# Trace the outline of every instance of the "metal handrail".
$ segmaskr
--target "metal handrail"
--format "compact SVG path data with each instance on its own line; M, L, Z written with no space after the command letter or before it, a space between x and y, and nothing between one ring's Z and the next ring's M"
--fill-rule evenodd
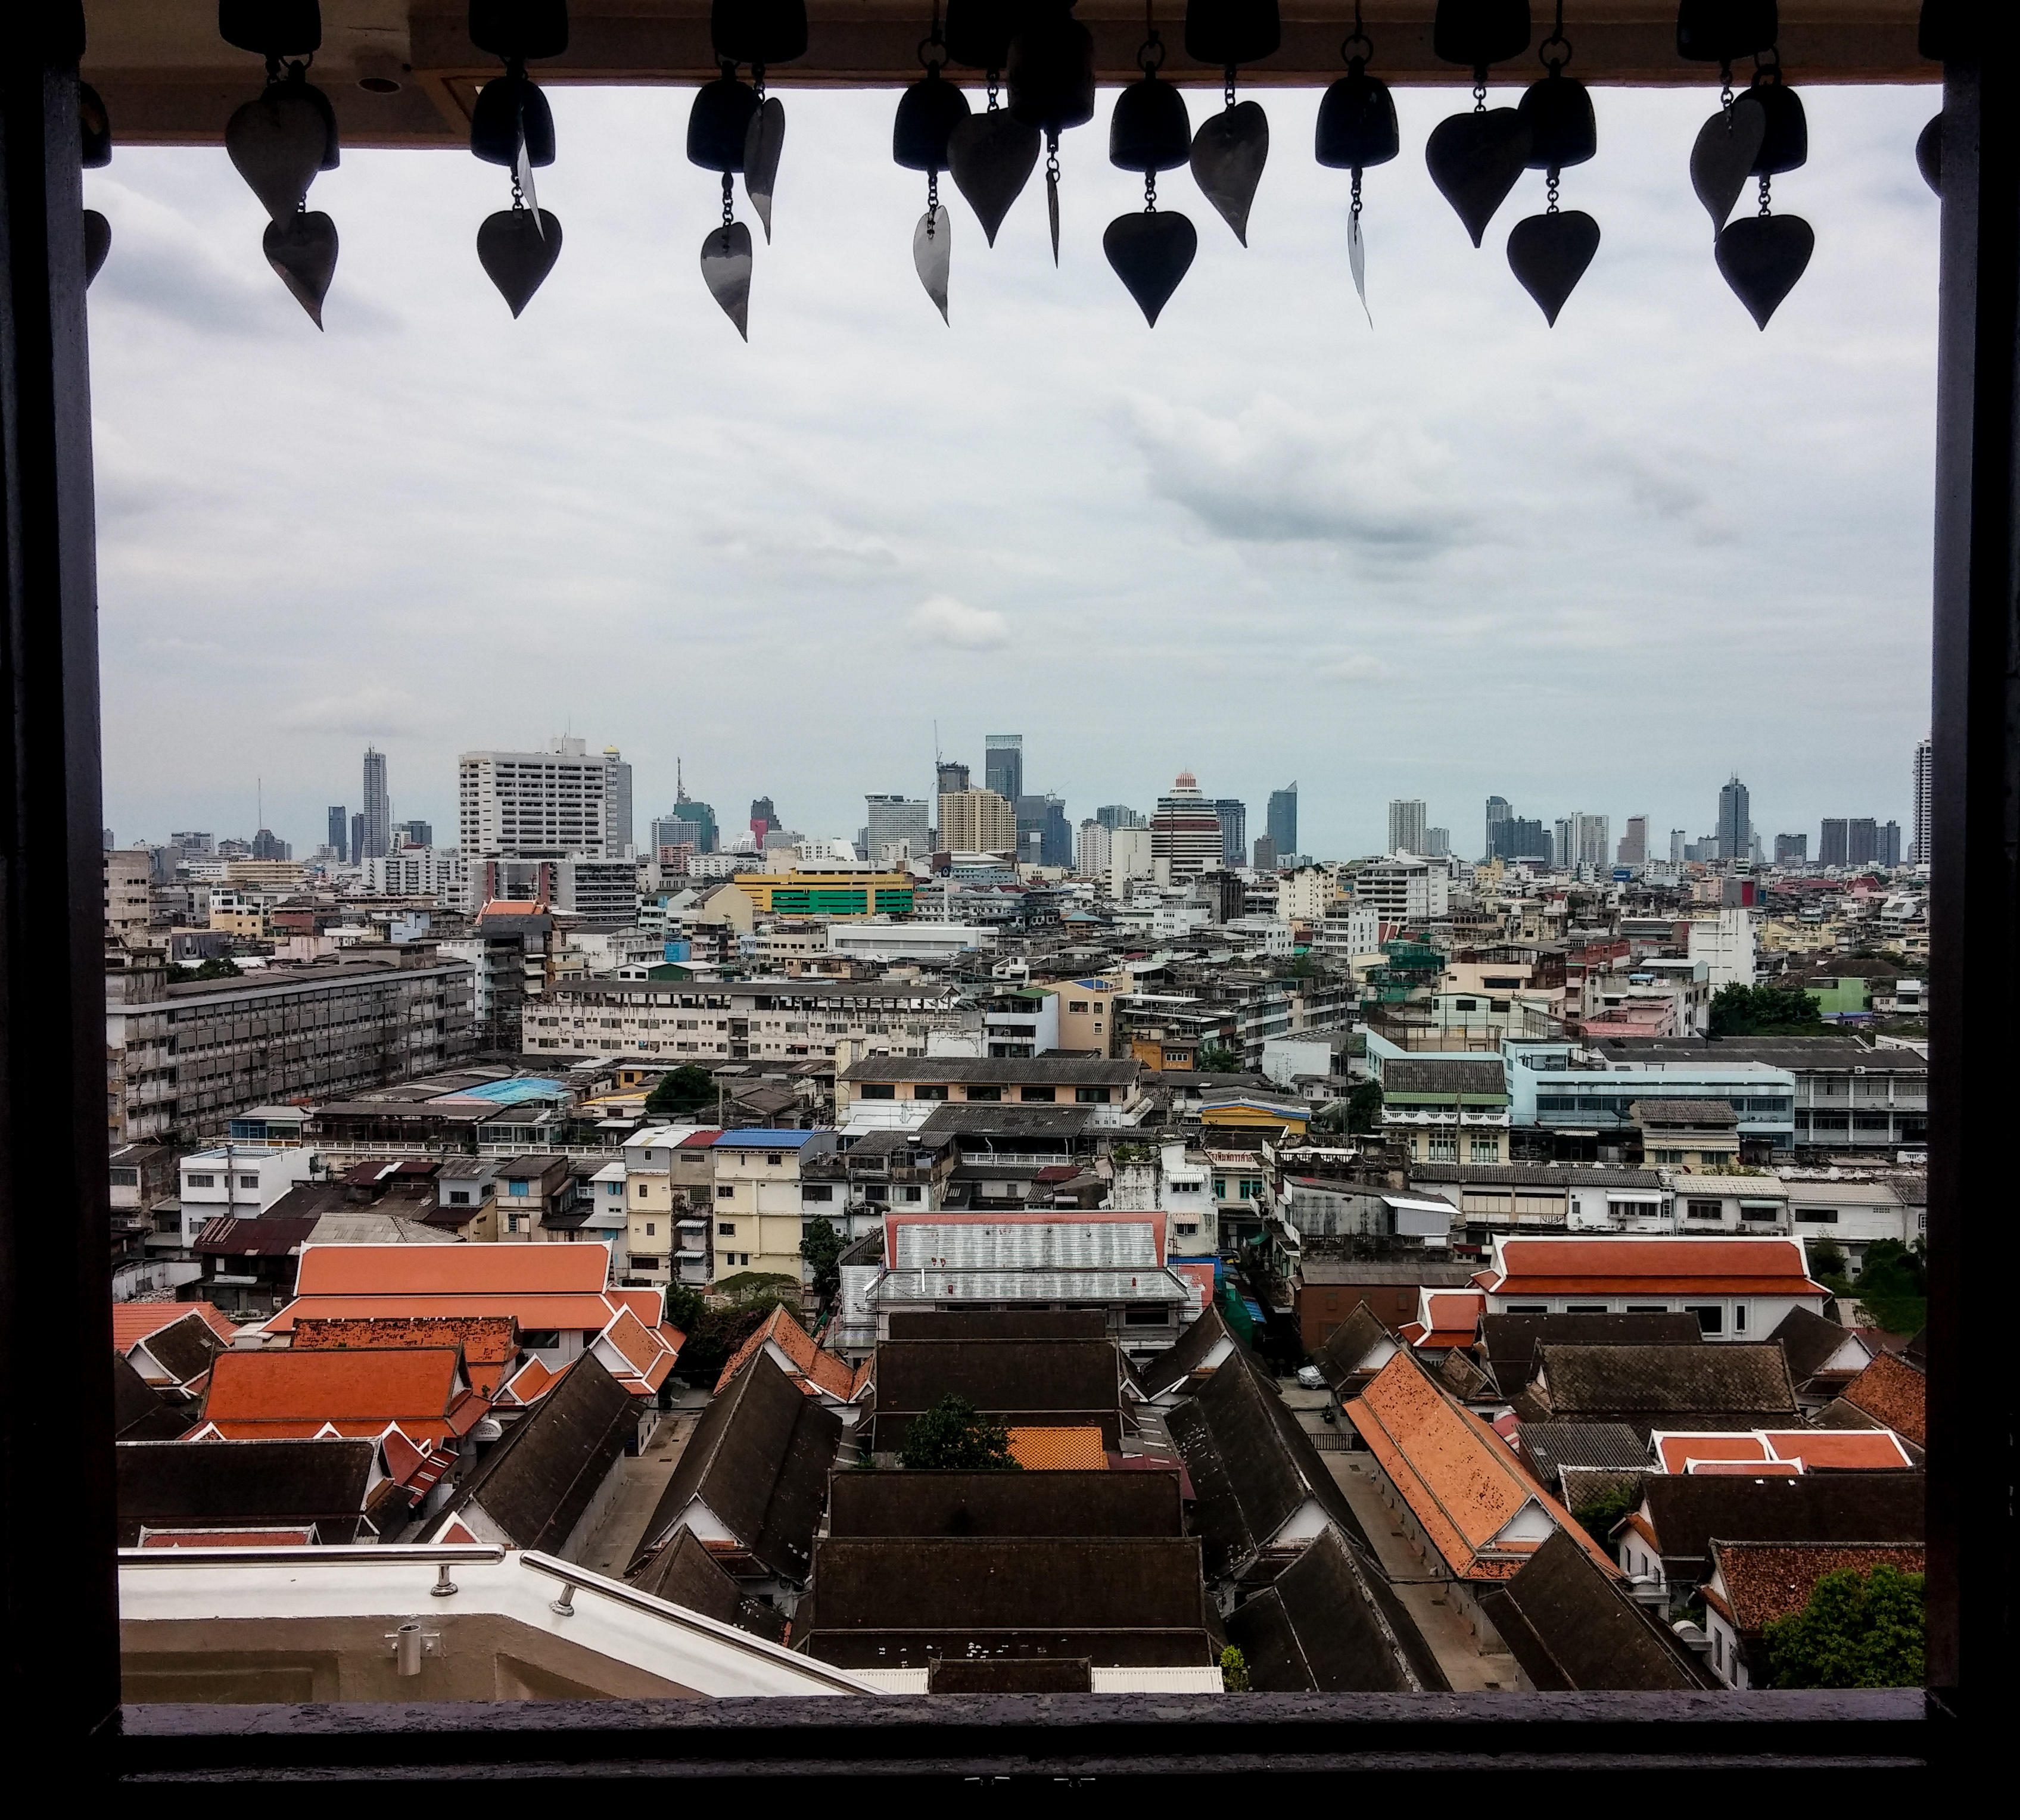
M570 1615L575 1591L587 1591L649 1616L715 1641L772 1656L835 1687L839 1691L858 1694L870 1691L843 1671L727 1625L536 1550L521 1551L520 1564L559 1581L568 1590L552 1604L557 1615Z

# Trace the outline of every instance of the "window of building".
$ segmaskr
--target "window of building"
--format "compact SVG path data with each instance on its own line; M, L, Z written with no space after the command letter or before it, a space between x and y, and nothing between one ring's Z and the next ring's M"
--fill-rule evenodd
M725 1238L731 1238L736 1235L736 1227L734 1223L718 1223L717 1228L717 1236Z
M189 1187L208 1188L216 1185L216 1179L213 1175L206 1173L192 1173L187 1176L185 1179Z
M1026 1086L1019 1089L1019 1100L1027 1103L1051 1103L1055 1100L1055 1091L1052 1087Z
M449 1193L449 1200L450 1205L460 1206L470 1205L470 1195L468 1190L452 1190Z
M919 1202L923 1198L923 1190L915 1185L902 1189L902 1198L907 1202Z
M1183 1236L1193 1236L1197 1234L1199 1230L1199 1223L1196 1221L1177 1222L1174 1229L1178 1234Z
M1498 1162L1499 1154L1498 1140L1491 1138L1473 1137L1470 1143L1470 1161L1474 1163L1493 1163Z
M1629 1314L1665 1314L1671 1311L1667 1303L1659 1304L1628 1304L1625 1311Z
M950 1098L950 1090L947 1085L942 1083L915 1083L912 1090L912 1097L916 1100L946 1101Z
M1111 1092L1108 1087L1080 1087L1074 1091L1077 1103L1092 1104L1106 1104L1110 1103Z
M833 1199L833 1187L828 1184L808 1184L802 1187L803 1201L816 1202L827 1202Z
M1506 1311L1512 1314L1546 1314L1550 1311L1547 1303L1509 1304Z
M971 1085L966 1089L965 1097L969 1102L1001 1102L1003 1097L1002 1089L997 1086L983 1086Z
M646 1222L645 1227L645 1234L648 1238L656 1236L656 1222Z
M1564 1311L1568 1314L1605 1314L1610 1311L1608 1305L1604 1303L1593 1304L1567 1304Z
M1686 1217L1691 1219L1717 1220L1723 1217L1724 1202L1716 1199L1690 1198L1686 1202Z
M1684 1311L1697 1316L1702 1332L1707 1337L1717 1336L1724 1332L1724 1311L1722 1307L1713 1305L1686 1305Z
M1433 1162L1455 1162L1458 1161L1458 1143L1456 1138L1433 1136L1427 1140L1427 1159Z
M1088 1010L1088 1002L1084 1001L1069 1001L1069 1010L1070 1013L1085 1013Z
M530 1183L523 1180L514 1180L508 1182L508 1195L516 1197L527 1197L530 1192Z
M1837 1209L1800 1207L1795 1210L1795 1218L1801 1223L1837 1224L1840 1216Z
M716 1195L718 1199L734 1199L736 1191L732 1185L719 1185L716 1190Z
M867 1083L857 1086L856 1092L859 1097L867 1100L892 1100L896 1098L896 1086L888 1083Z
M1147 1307L1133 1306L1124 1309L1124 1325L1132 1326L1167 1325L1169 1321L1168 1314L1163 1307L1154 1305Z
M537 1350L557 1349L560 1343L559 1331L554 1329L529 1329L522 1332L519 1336L520 1344L526 1349Z
M765 1159L768 1166L775 1167L781 1166L783 1159L781 1153L768 1153Z

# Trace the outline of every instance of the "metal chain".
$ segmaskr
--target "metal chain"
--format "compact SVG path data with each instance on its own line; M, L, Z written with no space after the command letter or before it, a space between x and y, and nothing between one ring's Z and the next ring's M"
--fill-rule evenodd
M1224 67L1224 105L1230 110L1236 105L1236 86L1237 74L1236 67L1230 63Z
M752 85L754 93L761 103L765 100L766 93L765 64L754 62L752 66Z
M1484 67L1476 69L1473 93L1475 114L1484 113L1486 110L1487 82L1487 70Z
M1363 210L1362 192L1362 169L1357 167L1352 171L1350 216L1357 223Z
M516 211L524 211L525 206L521 183L515 165L511 178L511 207Z
M1547 204L1546 213L1553 215L1560 212L1560 169L1553 166L1547 172L1546 186Z
M1735 97L1732 83L1732 70L1730 60L1721 63L1720 69L1722 88L1720 96L1721 106L1727 117L1729 129Z
M1156 172L1151 169L1145 173L1145 213L1154 215L1156 212Z
M1771 180L1769 176L1764 174L1759 178L1759 200L1758 215L1764 219L1771 215Z
M986 72L987 112L999 111L1000 106L999 92L1000 72L994 68Z
M935 237L937 218L939 206L937 186L938 173L936 169L928 172L927 223L927 235L929 241Z
M722 224L726 230L732 223L734 219L732 178L729 172L725 172L721 177L722 210Z
M1057 155L1059 140L1057 133L1048 135L1047 145L1046 177L1048 184L1056 186L1060 173L1060 168Z

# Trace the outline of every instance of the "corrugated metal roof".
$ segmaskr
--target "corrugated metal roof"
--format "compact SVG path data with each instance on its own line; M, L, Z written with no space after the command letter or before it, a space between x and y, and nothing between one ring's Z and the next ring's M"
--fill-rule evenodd
M915 1270L888 1271L874 1290L877 1300L884 1303L930 1303L942 1301L1070 1301L1190 1302L1194 1291L1169 1271L1152 1267L1137 1271L1122 1270Z
M899 1269L954 1270L1052 1270L1110 1267L1158 1268L1158 1249L1153 1224L1147 1219L1142 1222L1032 1221L975 1224L900 1224L896 1231L894 1267Z

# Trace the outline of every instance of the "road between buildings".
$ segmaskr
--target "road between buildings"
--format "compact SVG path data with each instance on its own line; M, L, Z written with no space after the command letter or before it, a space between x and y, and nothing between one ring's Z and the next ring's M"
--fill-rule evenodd
M582 1554L579 1565L612 1578L620 1579L643 1539L645 1529L699 1418L696 1415L670 1415L662 1422L645 1452L635 1457L627 1456L619 1463L620 1481L616 1496Z

